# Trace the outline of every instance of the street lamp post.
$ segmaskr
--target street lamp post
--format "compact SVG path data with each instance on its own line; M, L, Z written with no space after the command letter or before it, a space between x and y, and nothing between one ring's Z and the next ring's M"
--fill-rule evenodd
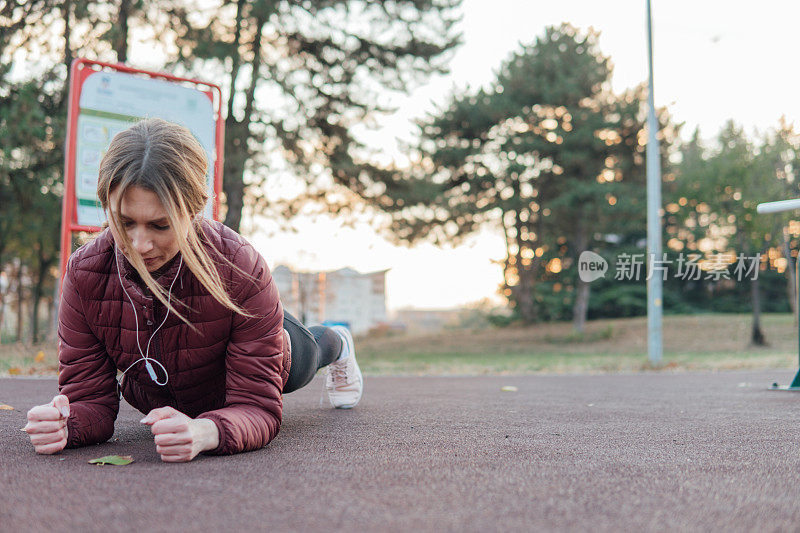
M648 354L651 364L656 365L661 363L663 349L662 344L662 278L654 272L655 261L662 260L661 216L661 182L660 153L657 133L659 129L654 104L651 1L647 0L647 24L649 81L648 108L648 141L646 149L647 189L647 245L649 274L647 282L648 304Z

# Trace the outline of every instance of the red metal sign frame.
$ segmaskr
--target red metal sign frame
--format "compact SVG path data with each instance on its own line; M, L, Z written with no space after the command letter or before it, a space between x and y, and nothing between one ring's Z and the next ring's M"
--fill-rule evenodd
M62 280L72 251L72 233L77 231L98 232L103 228L77 224L77 217L75 187L75 156L80 97L83 84L89 76L98 72L110 70L133 74L141 74L174 82L195 84L199 90L208 96L214 108L215 92L217 97L215 118L216 126L215 136L216 152L216 159L214 167L214 198L212 206L212 216L216 221L219 216L219 199L221 191L224 156L224 120L222 116L222 93L219 86L204 81L174 76L169 74L138 69L121 64L111 64L77 57L71 64L70 77L64 182L65 186L62 205L61 246L60 269Z

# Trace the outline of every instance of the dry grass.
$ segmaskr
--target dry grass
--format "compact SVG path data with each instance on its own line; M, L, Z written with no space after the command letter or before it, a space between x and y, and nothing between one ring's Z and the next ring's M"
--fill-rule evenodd
M535 326L473 331L452 330L429 334L408 335L378 339L363 338L358 340L359 364L369 373L452 374L513 373L618 372L651 370L647 357L647 320L643 318L600 320L589 323L583 336L575 335L569 323L544 324ZM770 346L754 347L749 345L751 319L749 315L686 315L665 317L663 328L664 351L663 368L674 370L749 368L797 368L798 354L797 330L790 315L767 315L763 317L763 326Z
M647 359L646 318L591 321L584 336L574 335L569 323L544 324L531 327L477 330L449 330L428 334L411 334L381 338L358 338L357 343L360 366L368 374L396 374L417 375L603 372L634 372L653 369ZM763 324L769 347L749 347L751 320L749 315L684 315L665 317L663 329L664 349L663 369L674 371L777 368L796 368L798 363L797 329L790 315L765 315ZM16 344L0 346L0 375L57 375L57 357L55 344L28 346ZM41 351L43 355L38 362L35 357Z
M57 347L56 343L41 343L34 345L29 345L21 343L0 345L0 377L15 375L55 376L58 370Z

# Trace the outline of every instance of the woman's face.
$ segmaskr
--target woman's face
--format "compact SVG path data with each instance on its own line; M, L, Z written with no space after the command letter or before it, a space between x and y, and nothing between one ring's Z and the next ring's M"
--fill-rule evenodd
M153 272L173 258L179 251L178 241L174 230L170 225L169 217L158 197L154 192L135 186L131 186L126 190L121 203L119 217L122 226L126 232L133 246L144 259L148 272ZM109 196L109 208L115 210L117 205L118 191L114 189ZM122 242L114 227L110 225L111 232L118 244ZM129 251L122 248L123 254L130 260ZM184 222L188 225L188 216Z

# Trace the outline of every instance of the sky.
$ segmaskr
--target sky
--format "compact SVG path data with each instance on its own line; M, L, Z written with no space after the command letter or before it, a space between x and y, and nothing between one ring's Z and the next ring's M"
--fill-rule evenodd
M791 1L656 0L652 2L655 104L667 107L676 121L684 123L684 139L698 126L704 137L712 137L728 119L733 119L751 133L776 126L781 115L800 125L800 100L797 95L800 74L794 66L796 23L800 18L800 3ZM557 2L533 0L464 0L462 27L464 42L450 61L451 74L433 79L398 102L399 112L383 121L381 129L366 136L368 141L400 158L396 139L413 139L413 120L443 101L453 88L479 87L490 82L499 66L522 43L532 43L548 26L568 22L581 29L592 27L600 32L600 51L611 58L614 68L613 87L616 92L647 81L646 1L561 0ZM439 249L429 244L410 249L391 245L364 225L345 229L337 220L298 222L298 234L270 234L268 221L255 221L250 238L273 266L283 263L302 270L329 270L348 266L362 272L387 269L387 305L390 310L401 308L448 308L462 306L486 298L498 302L497 289L502 280L501 264L505 251L502 234L487 230L466 241L461 247Z
M676 122L684 122L683 137L687 138L699 126L704 138L712 138L726 120L733 119L751 133L776 126L782 114L800 126L800 71L795 67L796 23L800 18L800 3L793 0L761 0L757 2L738 0L653 0L655 104L667 107ZM501 63L523 44L532 43L548 26L568 22L582 30L591 27L600 32L600 51L610 57L614 70L612 85L617 92L647 81L646 0L463 0L460 28L464 42L453 54L448 75L435 77L406 96L395 99L398 112L382 120L380 129L362 134L365 141L402 163L403 157L397 140L412 141L415 134L413 121L443 103L453 90L476 89L491 82ZM364 223L346 228L339 219L296 220L297 233L282 233L272 221L257 217L242 224L243 234L257 247L272 268L284 264L299 270L332 270L348 266L362 272L386 270L387 305L390 311L399 308L441 309L462 306L487 298L497 303L505 248L501 232L489 228L465 240L462 246L439 248L427 243L412 248L393 246ZM147 68L154 57L138 54L136 66Z

